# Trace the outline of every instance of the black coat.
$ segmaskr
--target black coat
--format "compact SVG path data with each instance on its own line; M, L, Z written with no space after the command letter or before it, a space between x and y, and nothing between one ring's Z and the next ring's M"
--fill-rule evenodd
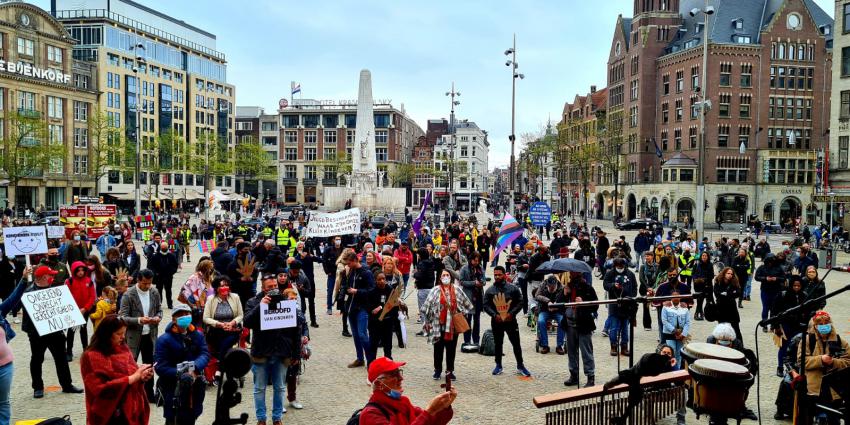
M542 281L546 275L544 273L540 273L536 271L539 266L546 262L550 260L550 256L547 254L535 253L537 254L532 255L529 261L529 265L528 274L526 277L528 281Z
M741 288L730 284L726 284L715 281L713 290L716 305L715 318L718 323L728 322L732 323L736 323L740 322L740 317L737 305L736 300L741 294Z
M567 326L573 326L577 329L579 333L589 333L595 330L596 326L594 318L594 314L598 311L598 306L576 308L576 316L574 321L569 318L565 315L563 324ZM598 297L593 287L585 282L582 282L574 286L575 296L572 293L566 296L568 301L575 300L576 297L580 297L584 301L597 301Z
M261 300L265 297L265 292L261 292L247 301L243 324L253 330L252 337L251 353L252 357L266 357L277 356L282 358L299 359L301 350L300 339L301 331L305 324L303 315L297 314L297 327L268 330L261 330L260 313Z
M633 272L627 268L622 273L618 273L614 268L606 273L603 282L603 286L607 293L609 299L615 299L623 297L633 297L637 296L638 282ZM626 307L615 304L612 304L609 311L612 316L623 317L629 318L636 313L636 306ZM618 289L615 285L619 283L622 286Z
M229 253L227 249L221 248L216 248L210 253L210 257L214 264L214 268L221 274L227 274L227 269L229 265L233 262L233 256Z
M416 270L413 275L415 287L418 289L433 289L436 279L436 272L435 261L431 258L424 258L419 261L416 266Z
M785 285L786 277L784 270L779 264L763 264L757 268L754 279L760 282L761 284L760 290L778 293L782 290ZM775 277L776 281L768 281L767 277Z
M154 272L154 282L163 282L172 279L174 274L178 271L178 261L176 255L170 251L164 254L162 252L158 252L149 258L148 263L148 269Z
M692 275L693 287L692 289L696 298L704 298L713 301L713 282L715 277L714 266L710 261L706 262L699 261L695 263ZM697 280L701 278L701 282Z

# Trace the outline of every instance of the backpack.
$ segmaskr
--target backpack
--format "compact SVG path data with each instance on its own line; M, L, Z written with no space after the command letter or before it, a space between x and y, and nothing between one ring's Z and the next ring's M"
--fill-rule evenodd
M492 329L487 329L483 334L480 341L479 351L478 349L479 354L487 356L495 356L495 343Z
M37 423L36 425L72 425L72 422L70 420L70 416L66 415L66 416L47 419Z
M355 411L346 423L346 425L360 425L360 416L364 408L362 408ZM388 421L390 418L390 414L382 407L378 403L368 402L365 407L370 406L374 407L380 411L385 417Z

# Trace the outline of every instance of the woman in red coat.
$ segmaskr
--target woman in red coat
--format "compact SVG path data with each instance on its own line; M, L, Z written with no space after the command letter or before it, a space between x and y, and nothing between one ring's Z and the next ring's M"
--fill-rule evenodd
M81 358L81 370L84 382L87 418L87 425L110 425L115 424L138 425L148 425L150 410L144 387L144 383L152 378L154 373L152 365L145 364L138 367L125 340L126 324L114 315L107 315L95 331L90 345Z

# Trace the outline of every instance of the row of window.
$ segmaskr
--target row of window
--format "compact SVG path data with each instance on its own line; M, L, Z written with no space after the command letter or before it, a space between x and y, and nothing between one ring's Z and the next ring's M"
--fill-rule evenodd
M389 134L388 130L375 130L375 140L376 144L387 144L389 140ZM331 144L335 145L337 142L337 131L323 131L323 143L327 145ZM303 131L304 140L304 144L316 144L318 139L318 131ZM284 131L284 144L297 144L297 131ZM353 130L346 130L346 144L353 144L356 132Z
M339 124L339 114L305 114L303 115L283 115L281 119L281 126L284 128L296 128L300 125L306 128L318 128L320 125L324 128L336 128ZM391 124L390 114L374 114L374 126L377 128L389 128ZM344 119L345 127L350 128L356 128L356 114L345 114Z
M814 45L807 43L795 43L775 42L771 44L771 59L782 60L814 61Z
M326 160L333 160L337 159L337 148L324 148L322 158L318 157L318 149L314 148L304 148L303 153L303 160L307 161ZM284 148L284 152L283 159L289 161L298 161L298 148ZM376 157L378 162L388 161L388 148L376 148ZM347 148L347 154L351 155L351 150Z
M770 88L775 89L800 90L813 90L814 74L814 68L810 67L805 68L776 66L770 66Z
M739 84L741 88L748 88L752 87L752 64L746 63L740 65ZM732 64L726 63L720 63L719 86L724 87L728 87L732 86ZM690 70L690 87L693 91L701 85L700 81L699 66L693 66ZM685 81L685 71L681 69L675 72L675 92L680 93L684 91ZM671 82L669 73L662 74L662 95L668 95L671 93Z

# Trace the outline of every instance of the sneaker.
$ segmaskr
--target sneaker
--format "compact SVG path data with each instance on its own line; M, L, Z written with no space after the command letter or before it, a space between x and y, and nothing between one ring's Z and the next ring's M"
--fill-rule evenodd
M313 328L319 328L319 324L314 322L309 325Z
M498 365L493 369L492 374L492 375L497 376L495 375L500 375L503 373L503 369L502 366Z
M343 330L342 332L342 336L345 337L352 337L352 334L346 330Z
M450 371L446 372L446 377L450 379L452 381L457 381L457 379L453 371Z
M607 330L603 330L602 329L601 334L603 337L607 337L609 336Z
M650 328L644 328L644 331L652 331L652 330L651 326Z
M326 314L330 316L334 314L333 313L331 309L327 309Z
M44 391L42 390L34 390L33 395L33 396L35 399L39 399L44 397Z
M296 400L294 400L289 403L291 407L292 407L298 410L303 409L303 405L298 401Z
M531 372L526 368L523 366L518 366L517 369L517 374L527 378L532 376Z
M432 378L436 381L441 379L441 372L436 370L432 376Z

